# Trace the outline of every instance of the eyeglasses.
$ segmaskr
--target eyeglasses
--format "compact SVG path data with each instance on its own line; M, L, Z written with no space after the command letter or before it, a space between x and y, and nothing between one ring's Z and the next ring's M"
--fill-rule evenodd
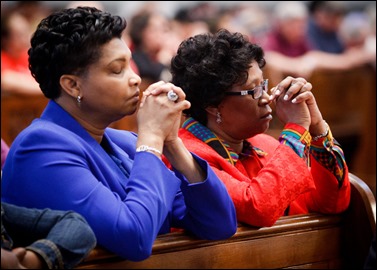
M262 84L257 86L250 90L245 90L234 92L228 91L230 92L225 92L226 95L235 96L241 96L248 95L252 95L253 99L259 99L263 94L263 92L267 92L268 90L268 79L265 79L262 83Z

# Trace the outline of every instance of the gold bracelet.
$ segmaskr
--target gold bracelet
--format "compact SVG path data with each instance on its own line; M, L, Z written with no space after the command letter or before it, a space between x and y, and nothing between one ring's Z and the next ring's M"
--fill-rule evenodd
M316 141L320 139L320 138L327 137L329 133L329 126L325 120L324 122L326 126L326 129L324 133L321 134L312 138L313 141Z
M160 155L162 155L161 151L160 151L157 149L146 145L142 145L136 148L136 152L138 152L149 151L154 152Z

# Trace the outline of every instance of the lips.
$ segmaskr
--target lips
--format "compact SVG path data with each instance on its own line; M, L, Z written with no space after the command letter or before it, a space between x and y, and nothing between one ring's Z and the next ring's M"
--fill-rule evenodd
M268 119L272 119L272 114L271 116L272 111L269 111L269 112L262 116L261 118L266 119L267 118Z
M139 99L141 98L140 92L138 89L133 97Z

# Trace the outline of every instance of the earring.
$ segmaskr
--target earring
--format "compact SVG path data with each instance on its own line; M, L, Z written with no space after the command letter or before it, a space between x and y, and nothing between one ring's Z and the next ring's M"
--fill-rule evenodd
M216 120L217 124L220 124L222 122L221 115L219 111L217 111L216 116Z
M79 94L77 97L77 103L79 107L81 104L81 97Z

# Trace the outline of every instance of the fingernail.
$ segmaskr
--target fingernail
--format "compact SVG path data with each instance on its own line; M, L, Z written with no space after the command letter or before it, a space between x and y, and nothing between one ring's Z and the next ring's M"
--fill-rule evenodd
M285 95L284 98L285 101L289 99L288 95Z

